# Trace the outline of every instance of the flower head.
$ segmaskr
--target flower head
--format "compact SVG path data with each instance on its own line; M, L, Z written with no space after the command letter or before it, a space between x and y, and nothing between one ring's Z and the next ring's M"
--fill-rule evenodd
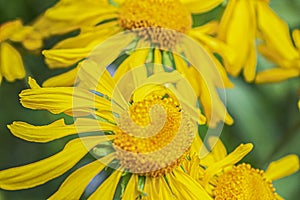
M67 67L79 62L87 57L92 51L96 47L112 36L125 30L136 34L130 43L123 42L119 44L128 56L125 59L117 61L120 71L126 72L126 70L121 70L129 61L132 62L137 59L141 60L146 64L154 60L168 66L164 71L173 70L177 70L186 76L195 78L189 80L200 100L205 114L209 122L211 117L211 112L212 106L210 100L222 110L225 108L215 91L213 95L207 92L212 89L205 86L205 77L200 77L190 68L189 64L168 51L175 48L180 42L180 38L183 34L187 34L197 40L205 49L214 63L222 80L222 84L215 87L231 87L232 85L219 61L212 53L218 53L223 56L231 57L231 51L227 51L226 45L209 35L216 31L216 23L212 22L202 27L194 29L192 27L192 12L205 12L219 5L223 1L186 1L152 0L142 1L126 0L113 3L106 1L92 2L88 1L84 1L85 7L91 9L87 12L82 11L82 2L72 3L68 1L61 1L53 7L47 10L43 16L38 20L34 26L36 30L45 31L45 35L57 34L80 28L80 32L77 36L66 39L58 43L51 49L42 51L46 58L46 62L50 68ZM80 65L72 69L66 73L50 78L43 83L44 87L61 86L73 86ZM139 45L140 40L150 42L154 50L139 53L133 52ZM187 48L181 50L180 55L191 54L191 48ZM225 123L232 124L233 120L229 114L226 114ZM211 123L215 125L222 119L217 119ZM74 12L80 10L80 14L74 15ZM64 12L63 17L58 17L63 10ZM146 70L151 70L148 66Z
M115 195L119 198L128 199L140 198L145 199L196 199L200 197L204 199L212 199L203 187L186 173L183 163L190 154L197 154L195 144L199 145L199 139L197 134L198 124L205 123L205 118L197 107L197 97L189 83L178 71L165 72L161 63L146 63L152 66L150 73L142 60L135 60L137 67L130 68L131 61L121 69L116 69L109 64L115 55L119 55L118 51L106 55L101 48L98 55L96 50L89 58L82 62L78 74L76 85L72 87L63 87L41 88L33 79L29 79L31 89L23 90L20 95L22 105L28 108L47 110L54 114L63 113L75 118L73 124L65 124L63 119L44 126L35 126L22 122L15 122L8 127L14 135L25 140L35 142L46 142L77 134L80 137L70 140L62 151L46 159L23 166L0 171L0 187L9 190L15 190L35 187L53 179L63 174L71 168L89 152L94 156L90 163L78 169L68 177L49 199L60 199L64 198L79 199L81 195L94 199L112 199ZM102 173L107 175L104 181L95 188L89 189L91 185L97 181L97 175ZM146 49L135 50L140 53ZM124 74L127 66L130 70ZM120 40L113 40L118 45ZM118 39L124 40L124 36ZM181 193L182 189L187 193Z
M226 150L221 141L213 136L209 140L210 146L213 146L211 152L207 155L207 149L202 146L202 152L207 156L201 156L202 160L194 156L191 161L196 163L194 164L190 164L189 169L189 174L198 180L212 197L219 200L226 199L242 200L247 199L283 199L276 192L272 182L276 180L292 174L299 170L299 160L297 155L289 155L280 159L280 160L270 163L270 164L266 171L254 168L249 164L243 163L237 164L240 160L250 152L253 147L253 144L243 144L236 148L234 151L227 155Z

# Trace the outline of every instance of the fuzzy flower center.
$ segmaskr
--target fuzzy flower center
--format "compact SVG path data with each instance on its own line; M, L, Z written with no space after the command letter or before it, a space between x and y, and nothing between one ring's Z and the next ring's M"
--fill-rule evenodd
M165 47L169 47L174 44L177 40L176 36L176 32L186 33L190 29L192 25L192 20L191 15L188 10L183 6L179 0L125 0L119 12L119 19L118 19L120 26L127 30L130 30L142 29L141 30L136 32L143 38L148 39L153 43ZM143 29L140 28L147 28Z
M128 111L120 114L118 122L118 127L121 129L115 133L116 137L113 143L115 149L117 153L117 158L120 162L121 166L133 173L154 177L161 176L169 172L180 164L188 152L194 137L195 126L189 115L184 112L179 105L176 99L167 95L163 96L155 95L151 95L141 101L137 102L133 102Z
M264 171L262 170L252 168L249 164L244 163L237 166L235 166L230 170L219 176L216 188L215 186L214 195L216 200L223 200L227 199L236 200L248 200L255 199L274 200L278 199L274 189L271 181L267 180L264 176Z

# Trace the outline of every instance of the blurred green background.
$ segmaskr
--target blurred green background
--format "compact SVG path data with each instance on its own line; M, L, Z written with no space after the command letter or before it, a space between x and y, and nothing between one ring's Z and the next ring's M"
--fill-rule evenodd
M290 153L300 154L300 117L297 105L299 94L300 83L299 79L289 80L281 83L261 85L247 84L240 78L232 79L236 87L227 91L227 106L229 111L235 119L235 124L230 127L226 126L221 137L230 152L241 143L252 142L255 146L254 150L243 160L250 163L255 167L265 169L268 163ZM12 136L6 126L14 121L23 121L38 125L42 125L51 122L60 117L50 114L45 111L34 111L24 108L20 105L18 95L22 89L29 88L25 80L20 80L13 83L8 83L4 80L0 88L0 169L8 168L25 164L48 157L63 148L65 141L63 140L56 141L45 144L37 144L24 141ZM0 0L0 23L18 18L21 18L25 23L29 23L33 20L48 7L55 4L55 0L42 1L38 0ZM45 199L55 192L59 185L69 173L37 188L18 191L8 191L0 190L0 200L37 199ZM40 84L49 77L60 73L65 70L49 70L44 63L42 57L37 53L29 53L23 49L20 45L16 45L22 54L28 75L34 77ZM281 17L287 21L291 28L300 28L300 16L298 12L300 9L300 0L273 0L270 5ZM277 192L288 200L298 200L300 197L300 172L291 176L274 182ZM200 24L215 16L219 16L223 9L220 7L208 14L195 16L196 23ZM258 63L260 69L267 68L273 64L260 57ZM53 43L60 38L54 38L49 40L45 41L45 48L50 48Z

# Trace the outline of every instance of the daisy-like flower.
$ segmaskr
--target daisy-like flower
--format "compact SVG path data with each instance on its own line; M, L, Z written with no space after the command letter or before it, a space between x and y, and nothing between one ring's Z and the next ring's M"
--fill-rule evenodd
M255 0L251 1L245 0L230 0L225 10L220 23L218 31L218 38L237 51L236 58L231 61L223 59L225 67L230 74L234 76L239 75L242 70L246 81L250 82L255 81L257 60L257 52L256 39L260 39L269 46L276 47L276 53L279 53L283 55L287 55L290 60L292 65L296 66L298 62L294 59L299 59L299 55L295 50L289 38L288 28L286 23L282 21L276 13L270 8L268 0ZM288 75L295 74L295 71L282 73L275 69L274 74L282 79ZM264 55L269 55L273 53L266 50ZM273 54L275 58L278 54ZM281 60L279 56L277 60ZM257 81L260 81L260 76ZM297 73L299 74L299 69Z
M192 70L189 67L186 63L167 51L147 51L137 54L133 53L140 39L147 39L157 47L161 47L166 50L172 48L178 41L178 33L189 35L201 44L207 51L217 68L222 79L222 84L221 88L233 86L228 78L224 69L219 61L212 53L217 53L230 60L232 56L230 50L221 42L210 35L216 32L217 23L213 22L209 23L201 27L192 28L192 13L197 12L206 12L219 5L222 1L218 0L210 1L190 1L168 0L157 0L137 1L133 0L117 1L87 1L77 2L64 0L60 2L52 8L48 9L45 13L33 26L45 36L62 33L79 28L81 28L79 35L64 40L55 45L52 49L42 51L46 58L46 62L50 68L67 67L71 66L87 57L90 52L98 45L108 38L124 30L133 31L136 35L137 39L133 39L132 43L121 44L123 49L127 49L126 54L130 55L131 63L136 59L142 60L145 63L155 60L160 60L161 64L169 65L169 69L164 70L181 70L181 73L188 77L201 102L205 114L209 121L211 117L211 108L212 104L218 105L221 109L225 109L216 92L212 98L204 84L205 80ZM47 87L58 86L72 86L79 68L78 66L65 73L51 78L44 82L43 86ZM233 120L228 113L224 121L228 124L232 124ZM188 53L192 50L188 48L179 53L183 55ZM221 119L217 119L217 121L211 122L213 126ZM123 63L119 59L118 64ZM82 8L86 9L86 13Z
M34 50L41 47L42 41L42 37L38 33L34 32L32 27L27 26L23 26L20 20L14 20L16 21L11 21L0 25L0 85L4 76L7 81L12 82L17 79L21 79L25 77L25 71L21 55L19 53L13 46L10 42L22 42L25 47L30 50Z
M249 164L246 163L236 164L253 149L253 144L243 144L238 147L232 152L228 154L225 147L219 139L214 137L210 137L207 142L213 144L213 147L209 145L212 150L208 155L207 149L202 146L202 151L205 156L201 159L197 156L190 157L190 162L186 162L185 168L188 169L187 173L196 179L202 185L203 185L212 198L217 200L230 199L235 200L258 199L270 200L283 199L279 194L277 194L272 182L284 177L291 175L299 170L299 159L297 155L292 154L270 163L266 171L254 168Z
M33 79L29 80L30 89L22 91L20 95L22 105L28 108L47 110L54 114L64 113L74 118L74 124L65 124L62 119L45 126L36 126L23 122L15 122L8 127L15 136L31 142L47 142L73 135L79 134L78 138L70 140L62 151L46 159L26 165L0 171L0 188L8 190L17 190L35 187L53 179L65 173L77 163L89 152L95 157L93 161L75 171L64 181L60 187L49 199L79 199L84 194L84 198L95 199L194 199L212 199L200 184L187 174L183 164L190 154L197 154L196 150L200 140L197 129L199 124L206 123L197 106L197 97L188 81L177 71L164 72L164 67L169 67L154 62L145 64L143 60L135 60L135 63L127 62L128 67L133 64L140 67L132 68L125 74L115 66L108 64L119 55L120 42L131 42L131 37L125 40L122 34L119 39L114 38L109 42L113 42L115 51L104 53L102 48L95 50L88 59L81 63L75 87L47 87L41 88ZM206 69L201 72L206 73L212 70L207 59L201 59L201 66ZM97 182L98 174L107 176L101 183ZM135 52L144 53L144 49L140 49ZM104 47L112 47L105 43ZM90 187L96 184L96 188ZM196 47L192 50L197 52ZM208 84L211 79L207 79Z
M43 51L47 63L50 68L67 67L79 61L87 56L95 47L106 39L115 34L125 30L135 30L141 28L169 29L189 35L193 37L203 45L211 50L209 52L229 55L225 49L225 45L208 35L216 32L216 23L212 22L203 27L192 29L192 13L200 13L208 11L220 4L222 0L205 1L187 0L158 0L136 1L132 0L112 1L101 0L97 1L89 1L75 2L66 0L60 2L52 8L48 9L45 13L33 26L45 36L64 33L76 29L81 28L81 32L78 36L67 39L55 45L52 49ZM170 44L176 42L176 38L168 35L148 31L139 33L141 37L148 37L157 42Z

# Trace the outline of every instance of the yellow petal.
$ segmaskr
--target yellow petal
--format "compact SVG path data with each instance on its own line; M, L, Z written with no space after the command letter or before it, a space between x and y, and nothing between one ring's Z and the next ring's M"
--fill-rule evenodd
M43 43L42 39L42 35L34 30L34 28L30 26L24 26L13 34L10 38L10 40L17 42L22 42L25 48L26 48L29 50L34 50L39 49L41 48Z
M116 188L123 173L122 171L118 171L118 169L117 169L99 186L96 190L88 199L90 200L109 199L113 199L115 192Z
M266 176L271 180L276 180L292 174L297 172L299 169L299 159L297 155L288 155L276 161L270 163L269 167L268 168L265 173Z
M4 42L0 44L0 64L1 72L2 76L6 78L7 81L11 82L15 80L16 79L21 79L25 77L25 72L23 62L21 56L17 50L9 44L5 42Z
M88 26L95 25L106 20L113 19L117 18L117 8L109 4L109 1L90 1L92 0L84 1L80 1L76 2L68 0L62 0L55 5L47 10L44 15L40 16L37 21L33 25L34 29L41 33L45 37L55 34L62 34L79 28L84 26Z
M163 177L159 177L155 178L151 177L146 177L144 191L147 195L144 199L147 200L151 200L164 199L162 200L175 199L172 197L173 195L170 189L165 181Z
M106 165L102 163L109 163L114 159L114 155L110 154L110 155L95 161L82 167L78 169L74 172L65 180L57 191L50 197L49 198L50 200L59 199L80 199L81 196L84 191L92 179L94 177L107 166ZM75 184L78 186L74 187L74 185Z
M76 129L78 133L92 132L107 131L113 131L118 130L118 127L114 124L107 122L90 118L77 118L74 124Z
M138 175L134 174L133 173L129 181L128 182L123 195L122 199L127 200L128 198L128 200L132 199L136 199L139 194L138 191Z
M67 86L73 86L75 83L76 77L78 72L78 68L76 66L76 68L69 70L70 71L58 75L50 78L43 82L43 87L50 87Z
M190 30L191 31L197 30L195 31L203 33L210 35L215 35L218 31L219 22L217 21L210 21L205 24L198 27L196 27Z
M8 190L17 190L31 188L45 183L63 174L68 170L74 166L91 148L98 144L112 139L111 136L96 136L94 137L79 138L73 140L68 143L63 150L56 154L43 160L39 161L26 165L12 168L0 171L0 188Z
M287 60L293 60L297 58L299 58L299 54L292 44L291 38L289 32L289 28L286 22L279 18L279 16L269 7L268 3L261 1L260 0L258 4L257 2L258 21L258 25L263 38L268 46L272 49L276 51L282 57ZM272 24L272 26L269 25Z
M110 123L93 119L85 118L78 118L75 122L75 124L67 125L64 123L64 119L58 120L48 125L40 126L36 126L23 122L14 122L10 125L8 127L13 135L17 137L27 141L44 143L67 136L82 133L88 132L107 131L114 131L116 126Z
M252 47L249 52L249 56L245 64L243 73L246 81L248 82L252 82L255 78L256 72L257 58L255 45L253 43ZM254 43L251 41L250 41L250 42Z
M17 20L7 22L0 25L0 42L2 42L10 38L10 36L14 34L15 32L21 28L22 28L22 24L21 20L17 19Z
M213 165L217 162L225 158L227 154L226 148L225 147L220 139L216 137L213 136L208 138L208 144L211 150L212 151L210 151L203 149L200 153L200 161L201 165L208 167Z
M67 125L64 123L64 119L60 119L48 125L42 126L36 126L23 122L13 122L13 124L9 125L8 126L12 134L21 139L33 142L47 142L73 134L77 134L76 126L72 125Z
M202 44L205 45L211 54L213 53L217 53L222 56L222 58L226 60L228 63L232 63L235 61L237 54L229 45L227 45L222 41L218 39L208 35L202 32L200 32L199 28L193 28L189 33L189 35L197 40Z
M125 73L134 68L144 66L145 63L149 52L149 49L137 49L139 50L135 50L127 59L123 61L119 67L114 75L114 80L116 81L120 80Z
M292 34L294 41L295 44L298 49L299 52L300 48L300 30L296 29L297 30L294 30Z
M83 29L79 35L74 37L68 38L56 44L52 49L48 50L44 50L43 53L46 58L46 62L50 68L68 67L88 56L93 50L97 46L101 44L104 40L117 33L122 30L117 26L117 22L113 21L113 22L106 23L95 27Z
M36 89L41 88L36 81L36 80L31 77L28 77L28 83L31 89Z
M196 155L200 155L202 151L205 152L207 152L207 150L205 146L206 145L203 145L202 139L200 137L198 133L198 129L196 132L195 130L195 137L191 147L191 154L195 153ZM203 147L203 151L202 149Z
M249 143L250 144L242 144L238 147L236 149L223 159L218 162L214 163L214 165L209 166L205 171L204 177L203 180L204 185L208 185L208 183L213 176L226 167L231 166L237 163L251 151L253 147L253 145Z
M47 110L54 114L58 114L64 112L68 114L72 115L72 113L76 113L80 114L82 112L83 115L89 115L91 111L95 109L111 111L111 102L104 98L96 96L92 93L87 90L82 89L78 88L66 87L60 87L58 88L45 88L31 89L23 90L20 94L21 100L20 100L23 106L31 109L38 110Z
M216 126L218 122L223 121L229 125L233 124L233 120L229 114L228 114L226 109L219 97L217 92L215 88L211 88L213 87L211 85L209 89L207 85L206 86L206 82L201 79L199 81L200 89L201 93L200 94L200 101L203 107L205 115L207 119L208 123L207 123L210 127L214 127Z
M121 90L124 85L120 85L116 86L116 84L114 80L111 76L109 72L104 68L100 68L98 64L92 60L85 60L80 67L80 71L78 73L78 77L85 86L83 86L89 90L92 90L97 91L104 95L106 95L110 98L114 100L119 105L123 108L126 109L128 106L128 102L124 99L123 94L122 92L124 92L128 91L128 83L125 84L127 90Z
M233 0L228 3L225 11L220 23L219 30L218 38L225 42L230 48L235 50L236 52L235 60L230 62L230 60L225 60L225 66L227 70L231 75L236 76L239 74L249 56L249 52L252 47L250 41L255 41L255 29L256 31L255 22L255 9L251 1L241 0L235 1L237 0Z
M199 183L191 177L189 176L185 173L178 169L174 169L176 170L173 170L173 174L170 174L166 177L168 178L170 187L177 199L199 200L200 198L204 200L212 200L212 199Z
M200 13L207 12L213 9L222 3L225 0L181 0L181 2L191 11L189 12L196 13Z
M212 136L212 137L209 138L208 141L209 146L212 148L211 153L215 159L215 161L219 161L223 159L227 156L227 151L224 145L221 140L217 137Z
M45 60L48 66L53 69L58 68L63 68L68 67L78 62L84 58L88 56L89 52L90 54L92 50L91 48L75 48L71 49L60 49L46 50L42 51L42 53L46 58L46 60Z
M282 81L291 78L298 77L300 74L300 70L298 69L293 68L289 69L285 68L272 68L274 69L270 69L259 72L258 73L254 82L259 84L262 83L270 83Z

